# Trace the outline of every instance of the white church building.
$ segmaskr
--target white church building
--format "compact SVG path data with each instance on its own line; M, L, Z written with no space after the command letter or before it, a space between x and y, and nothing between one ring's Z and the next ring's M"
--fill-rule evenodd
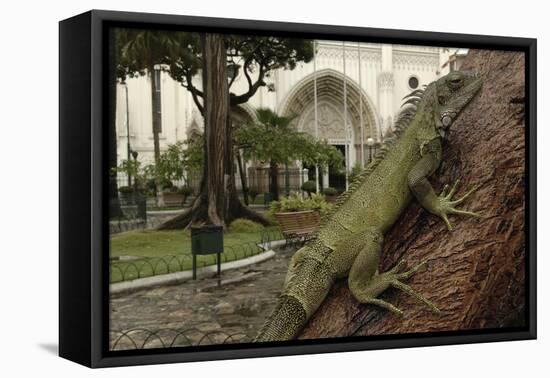
M277 69L265 80L274 86L275 91L269 91L267 87L262 87L234 116L236 122L249 122L255 118L254 108L269 107L280 115L296 115L295 124L298 130L307 132L339 148L345 155L347 169L368 162L370 146L380 143L391 128L392 123L402 104L402 98L413 90L431 82L453 69L452 58L456 56L456 49L435 47L329 41L316 41L316 54L310 62L298 64L294 70ZM127 142L133 150L138 152L140 161L153 162L153 147L151 81L148 76L127 79L126 84L119 84L117 91L117 129L118 161L127 159ZM155 76L155 85L160 94L160 102L154 105L161 114L162 121L160 139L161 152L169 145L185 139L194 131L202 131L203 120L189 92L165 72L158 71ZM246 92L248 85L244 77L238 77L230 90L236 94ZM327 187L329 183L328 173L323 179Z

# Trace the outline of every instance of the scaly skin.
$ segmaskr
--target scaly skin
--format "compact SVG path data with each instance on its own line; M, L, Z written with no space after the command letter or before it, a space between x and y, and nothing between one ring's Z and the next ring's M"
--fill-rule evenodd
M482 82L475 75L453 72L428 85L425 90L416 91L409 95L400 119L395 123L399 137L390 147L386 146L379 155L367 168L361 178L348 193L344 193L342 203L329 215L316 236L293 256L278 304L254 340L260 342L289 340L295 338L324 300L335 280L348 276L348 285L352 294L359 302L377 305L399 315L403 312L391 304L377 297L389 287L397 288L411 295L438 313L437 307L403 282L424 267L425 261L403 273L404 260L387 272L379 273L378 268L384 235L398 219L414 197L429 212L440 217L451 231L448 215L453 214L457 215L480 216L476 213L455 209L474 191L472 190L456 201L452 199L457 189L458 181L449 192L447 186L440 195L436 195L428 180L441 163L441 141L448 128L481 88Z

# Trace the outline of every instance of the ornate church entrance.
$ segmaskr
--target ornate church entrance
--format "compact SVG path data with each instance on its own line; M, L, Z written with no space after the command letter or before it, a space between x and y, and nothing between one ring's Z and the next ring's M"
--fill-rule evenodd
M338 148L345 158L345 170L339 170L332 167L325 167L323 177L319 188L330 186L341 191L347 189L346 181L352 168L356 165L362 165L361 158L365 165L368 161L367 157L361 150L365 151L366 141L369 137L376 138L379 129L378 118L375 113L374 107L365 92L352 80L339 72L329 69L325 69L310 75L306 77L294 87L285 100L279 113L286 116L295 115L294 124L297 130L305 132Z

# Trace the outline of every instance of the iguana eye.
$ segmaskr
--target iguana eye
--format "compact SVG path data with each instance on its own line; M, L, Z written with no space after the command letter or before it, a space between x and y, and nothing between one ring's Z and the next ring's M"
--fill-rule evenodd
M438 95L438 101L440 105L444 105L445 103L445 96L441 95Z
M449 80L447 82L448 87L453 90L455 90L463 86L463 77L461 76L455 76L457 77L449 78Z

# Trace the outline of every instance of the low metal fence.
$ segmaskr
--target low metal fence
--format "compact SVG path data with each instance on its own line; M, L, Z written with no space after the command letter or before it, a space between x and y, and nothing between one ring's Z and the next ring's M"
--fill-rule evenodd
M205 332L196 328L180 329L165 328L156 330L151 330L143 328L137 328L123 331L117 330L110 330L110 341L109 346L111 351L122 350L160 348L212 345L243 343L251 343L254 337L242 332L231 333L218 330Z
M116 258L112 258L110 264L110 283L114 283L133 280L148 277L184 271L192 269L192 258L191 249L187 253L168 255L160 257L150 257ZM260 236L260 240L231 246L224 246L224 251L221 255L221 263L238 260L256 255L271 247L271 242L284 238L281 232L277 229L263 231ZM201 255L197 257L197 267L199 268L208 266L216 263L215 255Z

